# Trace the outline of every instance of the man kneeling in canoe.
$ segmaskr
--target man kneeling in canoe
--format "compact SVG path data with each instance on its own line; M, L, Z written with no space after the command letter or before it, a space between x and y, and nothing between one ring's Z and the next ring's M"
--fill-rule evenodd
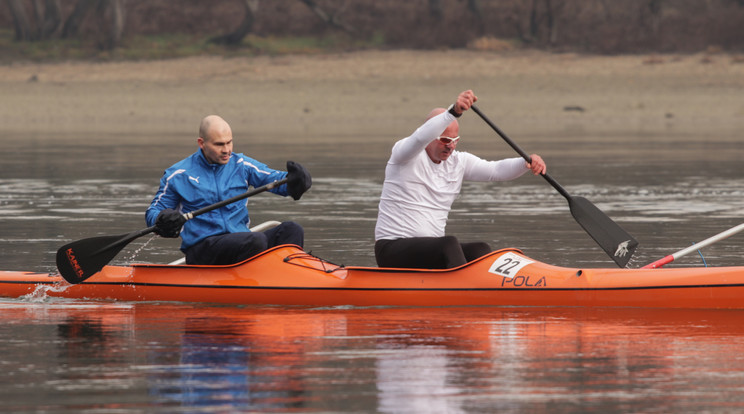
M375 254L378 266L404 268L454 268L491 252L490 246L486 242L460 243L456 237L445 235L446 222L452 204L460 192L463 180L480 181L504 181L514 179L531 170L536 175L545 173L546 166L540 155L532 154L530 165L521 158L514 158L497 161L487 161L466 152L459 152L455 150L459 138L459 126L457 119L478 99L470 89L461 93L454 104L447 109L437 108L431 111L426 122L410 136L395 143L386 167L375 232Z
M289 182L268 191L297 200L311 187L311 177L307 170L299 164L291 161L287 162L287 172L272 169L262 163L239 153L233 153L233 136L229 124L219 116L209 115L202 120L197 141L199 148L195 153L167 169L160 182L160 187L146 212L147 226L156 226L155 232L163 237L176 238L180 235L182 239L181 249L185 254L187 264L217 265L237 263L274 246L288 244L304 245L304 231L298 223L288 221L264 232L251 232L248 227L250 220L245 202L236 202L186 221L181 213L197 210L248 191L250 186L258 187L286 178Z

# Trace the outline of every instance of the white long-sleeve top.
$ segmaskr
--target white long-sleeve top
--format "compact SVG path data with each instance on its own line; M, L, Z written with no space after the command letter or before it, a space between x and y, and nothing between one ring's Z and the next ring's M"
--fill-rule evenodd
M529 170L523 158L513 158L496 161L487 161L469 153L454 151L444 162L436 163L431 160L425 150L426 146L440 135L455 118L448 111L431 118L421 126L410 136L394 143L391 156L387 163L375 230L375 240L417 237L440 237L445 235L445 227L449 212L461 189L463 180L476 181L504 181L517 178Z

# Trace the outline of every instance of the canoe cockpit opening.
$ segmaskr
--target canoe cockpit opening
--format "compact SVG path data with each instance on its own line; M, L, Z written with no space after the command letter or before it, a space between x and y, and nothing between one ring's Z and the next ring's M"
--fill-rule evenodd
M282 223L278 221L272 220L271 221L267 221L250 228L250 232L261 232L272 228L277 226ZM186 263L185 256L178 259L167 264L169 265L182 265Z

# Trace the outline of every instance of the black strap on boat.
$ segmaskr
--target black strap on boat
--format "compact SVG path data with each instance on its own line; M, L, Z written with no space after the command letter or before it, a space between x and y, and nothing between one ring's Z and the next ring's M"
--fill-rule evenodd
M316 270L320 270L326 273L332 273L341 269L345 269L345 265L338 265L316 256L311 254L313 252L302 252L300 253L295 253L288 256L282 260L286 263L291 264L302 267ZM310 260L320 264L320 266L314 266L301 263L296 263L292 260L301 260L299 259Z

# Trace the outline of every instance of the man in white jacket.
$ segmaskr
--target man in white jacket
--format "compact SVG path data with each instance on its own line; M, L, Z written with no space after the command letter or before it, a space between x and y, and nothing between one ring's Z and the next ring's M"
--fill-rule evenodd
M536 175L545 174L546 166L540 155L531 154L532 163L527 163L521 158L514 158L497 161L487 161L466 152L459 152L455 150L459 138L459 125L457 119L478 100L470 89L459 94L455 103L447 109L437 108L431 111L426 122L410 136L395 143L386 167L375 232L375 254L378 265L382 267L413 268L454 268L491 252L490 246L486 242L460 243L456 237L445 235L446 221L452 204L460 192L463 180L478 181L503 181L515 179L530 170Z

